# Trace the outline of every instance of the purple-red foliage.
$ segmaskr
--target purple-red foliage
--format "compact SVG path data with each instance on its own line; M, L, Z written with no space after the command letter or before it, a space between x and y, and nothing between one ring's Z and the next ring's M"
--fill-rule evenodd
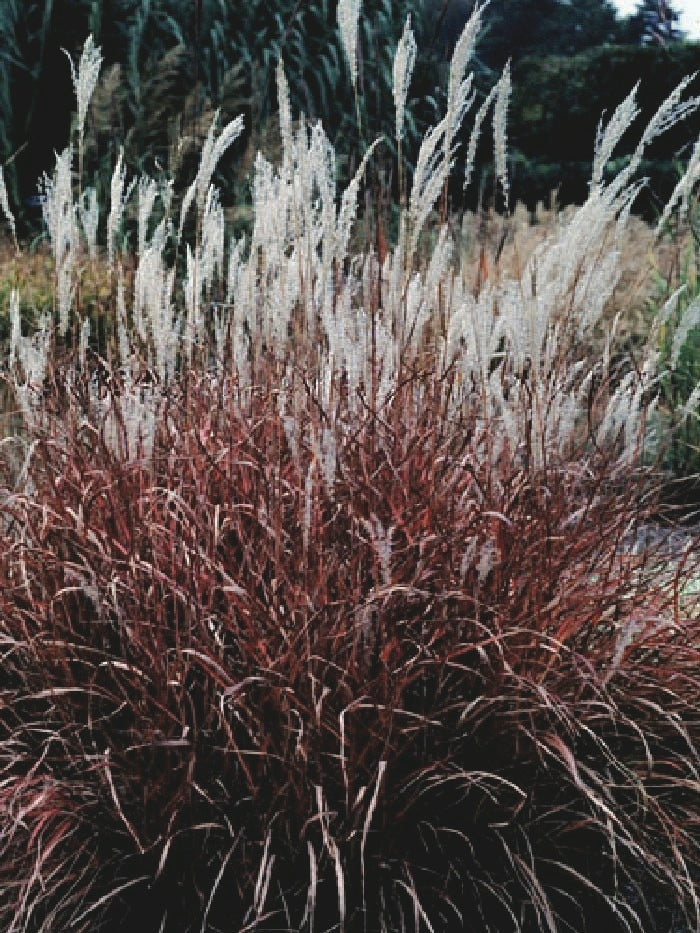
M297 419L298 451L292 452L272 389L245 396L201 378L168 405L151 462L117 460L95 430L67 417L64 435L46 436L34 449L29 490L4 496L0 511L0 641L3 675L0 702L0 925L5 930L150 931L331 930L651 930L680 912L695 926L700 862L700 620L680 597L689 559L674 573L631 551L630 540L653 505L649 476L622 477L601 452L579 462L551 463L539 476L507 454L487 465L477 423L449 423L440 412L439 385L428 382L422 395L406 383L379 416L336 416L337 468L331 489L307 439L328 417L310 397Z

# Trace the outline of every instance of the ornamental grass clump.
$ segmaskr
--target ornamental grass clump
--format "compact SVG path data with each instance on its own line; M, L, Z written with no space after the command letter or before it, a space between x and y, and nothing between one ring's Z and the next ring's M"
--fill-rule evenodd
M491 428L474 417L448 427L440 407L442 384L407 379L378 417L337 412L347 430L335 442L332 461L323 445L323 413L300 385L293 434L276 398L277 374L270 368L258 388L241 397L239 385L193 376L185 396L172 389L148 461L119 457L94 425L66 417L62 436L40 438L33 453L34 490L11 494L4 504L0 599L4 675L0 796L5 828L0 849L0 909L7 929L146 930L333 929L592 929L604 916L608 929L651 929L683 911L694 928L698 874L698 601L679 596L700 562L691 551L670 576L630 548L629 536L649 507L603 453L577 462L556 459L536 474L507 456L486 462L480 445L495 443Z
M636 113L632 94L599 132L590 198L536 249L518 275L484 275L454 253L448 225L434 220L472 99L462 58L455 64L451 111L424 139L399 215L398 234L382 256L350 245L371 147L346 191L336 192L335 154L322 128L292 119L282 65L278 70L282 156L277 165L258 154L253 181L254 222L249 238L229 238L212 177L216 161L241 126L212 127L202 165L182 205L160 181L128 181L120 159L115 167L105 249L112 277L113 341L101 347L76 302L88 232L74 223L85 196L57 178L49 183L58 267L55 315L28 331L16 290L10 299L11 335L5 375L23 426L0 447L0 644L3 674L0 707L0 922L7 931L273 931L641 931L700 925L700 595L697 539L671 560L641 534L656 511L659 476L643 465L659 379L658 331L631 361L612 362L613 332L598 358L585 353L620 274L619 255L637 186L633 170L606 183L602 168ZM504 162L508 72L473 118L480 127L494 105L497 164ZM700 102L679 90L652 119L636 152ZM131 264L119 232L135 191L138 253ZM406 55L396 104L404 106L412 56ZM73 156L70 148L57 158L62 180ZM474 20L457 48L473 46Z

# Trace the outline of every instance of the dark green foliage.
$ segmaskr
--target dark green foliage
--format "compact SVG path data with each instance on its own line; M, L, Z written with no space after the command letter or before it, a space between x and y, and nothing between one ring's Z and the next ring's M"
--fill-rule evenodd
M678 25L679 19L679 14L668 0L639 0L636 12L626 20L625 27L629 41L645 45L664 45L682 39L683 35Z
M89 3L79 0L37 0L33 2L9 1L0 6L0 158L4 161L20 148L24 151L12 166L8 177L11 191L19 202L36 193L37 176L52 168L54 151L63 147L67 143L73 100L70 72L62 47L73 53L81 47L88 31Z
M548 196L556 183L561 203L581 202L586 197L596 129L603 113L612 114L621 97L640 81L638 99L641 112L638 123L648 119L684 76L695 71L700 61L700 45L675 45L672 50L656 47L622 47L597 49L569 58L527 58L515 66L513 79L514 89L509 128L513 154L513 197L532 205ZM648 189L641 194L638 204L649 217L668 198L678 178L678 164L689 157L692 145L700 133L700 117L695 114L655 142L650 151L651 160L641 170L650 180ZM627 142L623 139L619 151L624 151ZM697 81L691 88L698 93Z
M190 180L194 158L216 107L222 109L222 120L244 114L247 135L222 163L219 178L225 200L244 196L243 183L251 158L240 160L242 152L272 130L277 106L275 72L280 55L284 60L294 111L321 118L338 149L346 172L353 169L369 141L385 133L391 153L393 140L392 61L406 15L412 12L414 29L423 42L419 0L367 0L363 5L360 48L360 101L363 133L359 135L345 57L338 33L334 0L229 3L222 0L106 0L46 0L25 5L13 2L3 5L3 28L0 37L0 71L4 79L0 93L0 158L4 163L18 146L27 146L8 182L18 210L31 222L32 212L23 211L27 199L36 193L37 178L52 167L54 152L67 144L74 96L64 48L76 57L88 32L93 34L104 55L103 70L86 128L86 171L104 193L116 157L116 139L125 139L129 167L156 175L165 168L183 183ZM435 117L434 89L440 79L429 57L417 67L411 93L422 102L423 125ZM408 152L422 115L407 113Z
M480 44L479 59L486 68L500 71L508 60L515 62L527 56L572 55L594 47L625 41L625 25L616 19L615 9L610 0L577 0L573 3L556 0L493 0L489 5L484 36ZM449 53L474 5L472 0L423 0L436 26L439 44L444 53Z
M406 16L410 12L420 48L409 97L404 155L408 166L415 157L415 144L440 111L447 56L473 4L436 0L364 0L360 25L360 102L362 133L358 133L354 100L336 22L335 0L230 3L223 0L47 0L6 0L0 11L0 159L3 163L22 150L6 168L8 188L26 229L37 228L41 212L25 202L35 194L38 176L52 168L54 153L68 143L73 92L65 49L76 57L90 31L105 55L103 71L91 108L86 131L86 173L104 197L117 155L117 140L125 139L127 161L132 171L169 172L180 189L191 179L200 145L216 107L226 120L244 114L247 132L222 162L217 178L226 204L245 201L253 152L276 131L276 63L283 57L294 111L322 119L339 155L339 172L346 179L369 142L380 134L387 140L370 167L370 187L395 187L396 180L389 168L394 152L392 81L392 56ZM640 98L646 113L698 62L698 46L636 49L609 45L633 37L616 19L609 0L589 0L571 5L551 0L494 0L490 7L476 63L480 86L491 86L493 71L513 57L515 94L510 113L514 197L532 204L548 196L556 183L561 201L580 201L585 196L593 135L602 111L617 104L621 92L643 77ZM650 166L653 194L663 198L675 177L674 161L697 130L690 120L656 151L657 164ZM490 199L489 169L476 167L483 180L478 197ZM458 184L451 192L454 207L462 203L462 192ZM479 165L491 163L485 145Z

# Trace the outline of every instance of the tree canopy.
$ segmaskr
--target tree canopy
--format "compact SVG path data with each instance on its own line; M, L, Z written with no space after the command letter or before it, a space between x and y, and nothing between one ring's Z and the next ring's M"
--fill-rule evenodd
M487 26L479 46L481 62L489 68L500 69L509 60L516 62L526 57L571 56L599 46L629 44L666 44L683 38L678 25L679 15L668 0L640 0L636 12L628 17L619 18L611 0L491 0L486 18ZM447 56L474 6L474 0L425 0L424 7L434 26L437 47Z

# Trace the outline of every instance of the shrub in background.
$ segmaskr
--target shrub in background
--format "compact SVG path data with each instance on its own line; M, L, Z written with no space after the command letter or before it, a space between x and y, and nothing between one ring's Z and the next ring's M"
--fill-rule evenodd
M510 129L514 144L513 195L532 207L556 188L560 204L581 203L587 195L589 176L589 154L601 113L611 113L617 105L621 88L625 93L639 83L637 95L641 112L646 118L686 75L695 72L698 58L698 45L677 43L671 47L604 46L566 57L531 56L514 65L514 96ZM695 112L658 141L648 153L640 172L649 178L649 184L637 200L635 210L651 221L656 221L678 178L679 159L688 160L700 130L700 119ZM632 128L622 146L631 147ZM609 167L613 175L615 163Z
M645 146L700 101L683 102L683 86L659 108L627 166L607 181L604 168L637 109L630 94L598 134L589 200L559 224L514 276L475 269L454 255L448 224L434 224L466 113L475 110L471 153L487 111L475 105L467 67L482 17L478 9L454 48L443 119L424 137L411 178L403 178L395 239L355 251L350 239L370 148L349 185L337 194L335 153L321 125L294 124L284 68L276 70L282 149L278 163L256 156L251 237L227 237L213 176L218 160L243 129L237 119L208 132L194 181L176 207L167 184L143 176L129 185L121 158L113 171L104 247L96 198L73 187L74 149L66 148L44 186L44 211L55 264L55 309L31 330L22 327L19 293L10 295L10 346L5 373L24 425L9 441L18 467L0 491L0 641L4 677L0 703L0 919L7 930L239 930L578 930L646 930L700 921L698 650L697 541L674 561L641 545L640 527L655 507L655 479L641 464L659 379L658 335L669 304L633 365L612 365L612 332L597 359L584 352L620 275L619 257ZM79 302L83 257L102 253L112 276L115 339L99 354ZM494 111L496 173L507 199L505 116L510 88L507 69L488 100ZM408 24L395 57L396 137L412 73ZM75 73L79 139L99 51L88 43ZM131 274L117 234L133 198L138 248ZM344 3L343 48L353 73L356 44L354 11Z

